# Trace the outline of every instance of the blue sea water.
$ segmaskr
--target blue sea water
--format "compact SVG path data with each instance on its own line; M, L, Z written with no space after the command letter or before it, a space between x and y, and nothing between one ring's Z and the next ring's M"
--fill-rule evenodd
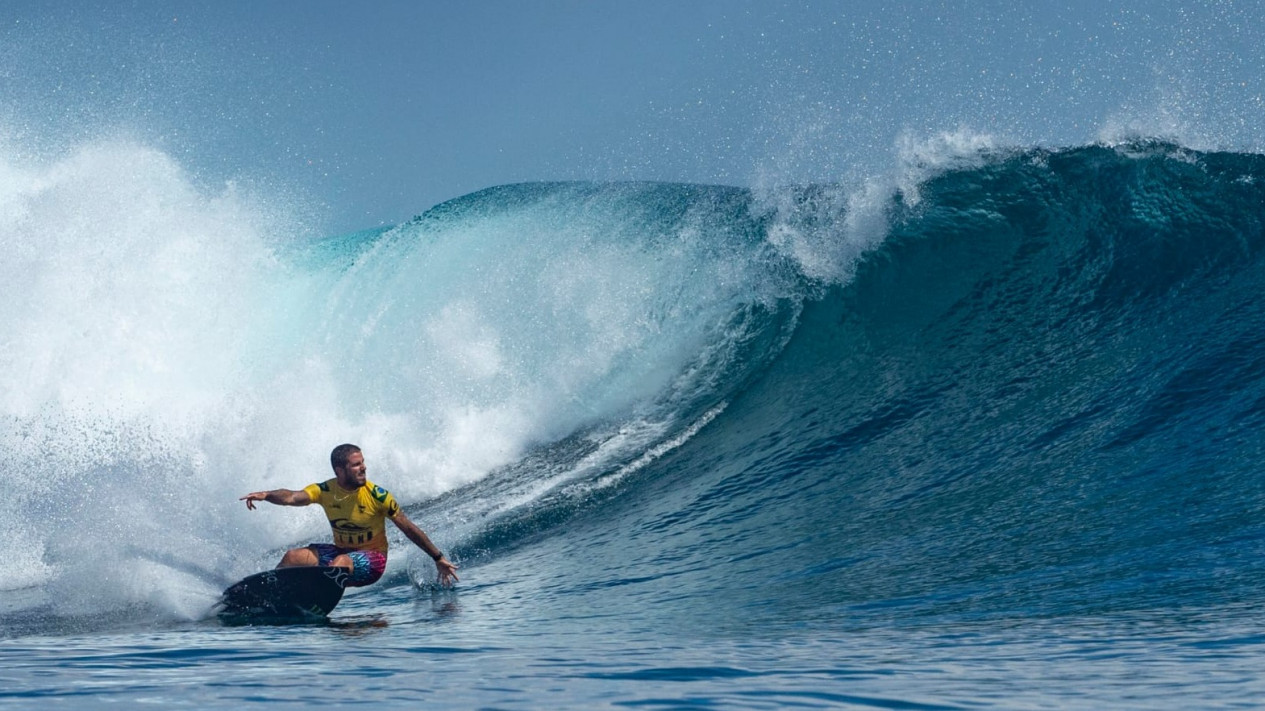
M1142 140L1058 149L973 147L916 155L887 180L763 189L649 183L541 183L495 187L442 205L396 227L307 242L275 238L285 227L232 195L202 197L167 156L132 145L95 146L41 175L11 177L2 242L12 256L0 325L25 337L0 349L0 448L10 504L0 516L0 541L13 573L0 588L0 706L81 708L115 704L205 708L422 703L443 708L1252 708L1262 699L1265 478L1259 474L1265 419L1265 157ZM224 626L210 614L218 592L235 579L272 565L286 547L327 536L319 511L270 507L247 513L236 497L265 487L298 487L327 476L327 450L346 439L364 446L371 479L389 489L462 569L455 589L437 589L431 564L397 536L385 580L349 594L324 625Z

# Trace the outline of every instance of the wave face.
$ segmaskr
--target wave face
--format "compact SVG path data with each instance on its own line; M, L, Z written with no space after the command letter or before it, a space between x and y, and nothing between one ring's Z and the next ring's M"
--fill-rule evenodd
M6 584L24 614L36 607L54 618L143 608L191 618L203 614L224 581L268 564L279 548L323 534L320 517L243 511L235 497L259 488L302 485L325 476L330 446L356 440L370 454L370 477L390 487L475 577L529 577L543 556L565 587L536 586L539 604L633 609L677 624L770 629L890 617L1056 615L1241 602L1261 593L1263 479L1257 472L1265 404L1261 249L1265 246L1265 157L1139 144L983 153L892 192L857 193L826 186L757 193L733 188L660 184L531 184L494 188L437 207L406 224L308 244L277 241L269 216L231 194L206 198L164 157L132 146L95 148L41 173L4 169L3 242L11 260L0 319L20 339L1 349L0 445L8 460L0 475L17 500L0 518L4 554L23 572ZM397 582L409 558L392 558Z
M791 339L753 383L728 397L728 407L692 438L601 497L585 490L502 524L469 542L494 551L529 532L549 540L559 558L586 561L566 570L599 610L623 599L678 629L794 630L879 621L1065 616L1241 603L1259 597L1262 585L1262 419L1265 415L1265 339L1261 334L1265 280L1265 156L1196 153L1158 142L990 154L896 194L887 205L889 236L863 258L853 278L806 302ZM801 210L768 226L812 222L824 212L811 189L790 202Z

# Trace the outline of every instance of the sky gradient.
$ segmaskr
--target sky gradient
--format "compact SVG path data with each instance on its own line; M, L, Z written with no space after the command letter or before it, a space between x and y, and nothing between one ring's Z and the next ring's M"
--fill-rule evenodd
M320 230L334 233L399 222L441 201L494 185L538 179L655 180L720 183L848 181L889 170L901 140L927 140L943 132L985 133L1007 144L1073 145L1135 133L1169 136L1196 147L1260 151L1265 142L1265 4L1258 2L1157 3L1147 2L741 2L373 2L359 8L343 2L286 0L271 2L7 2L0 5L0 142L7 162L47 161L87 143L124 138L165 151L210 190L230 179L307 206Z

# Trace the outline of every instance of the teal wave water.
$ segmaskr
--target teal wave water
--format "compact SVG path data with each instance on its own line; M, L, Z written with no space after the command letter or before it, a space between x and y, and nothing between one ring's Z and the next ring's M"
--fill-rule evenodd
M399 226L311 242L277 241L275 225L228 196L200 199L163 156L126 147L85 154L6 197L3 243L14 259L0 323L26 340L1 350L0 434L12 504L0 521L11 576L0 611L5 702L73 705L85 698L183 700L207 707L326 700L324 690L294 691L292 671L344 673L368 700L487 707L711 706L720 708L1207 707L1259 699L1265 492L1258 465L1265 405L1265 340L1259 335L1265 230L1265 157L1143 141L1072 148L970 151L920 163L880 184L756 190L677 184L528 184L496 187L438 206ZM328 446L349 439L365 447L373 480L389 488L463 569L457 590L434 590L428 564L397 544L384 583L349 595L328 626L225 629L207 615L217 592L233 579L270 565L284 547L325 535L319 513L273 508L247 514L235 497L266 486L296 487L324 477ZM99 184L120 149L153 183ZM96 211L71 220L89 182Z

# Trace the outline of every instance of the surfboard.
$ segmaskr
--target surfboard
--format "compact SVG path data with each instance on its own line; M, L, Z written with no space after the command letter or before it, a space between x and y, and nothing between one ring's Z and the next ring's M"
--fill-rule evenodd
M346 568L323 566L281 568L260 572L245 578L226 589L217 605L219 618L226 620L315 620L325 618L341 600L349 574Z

